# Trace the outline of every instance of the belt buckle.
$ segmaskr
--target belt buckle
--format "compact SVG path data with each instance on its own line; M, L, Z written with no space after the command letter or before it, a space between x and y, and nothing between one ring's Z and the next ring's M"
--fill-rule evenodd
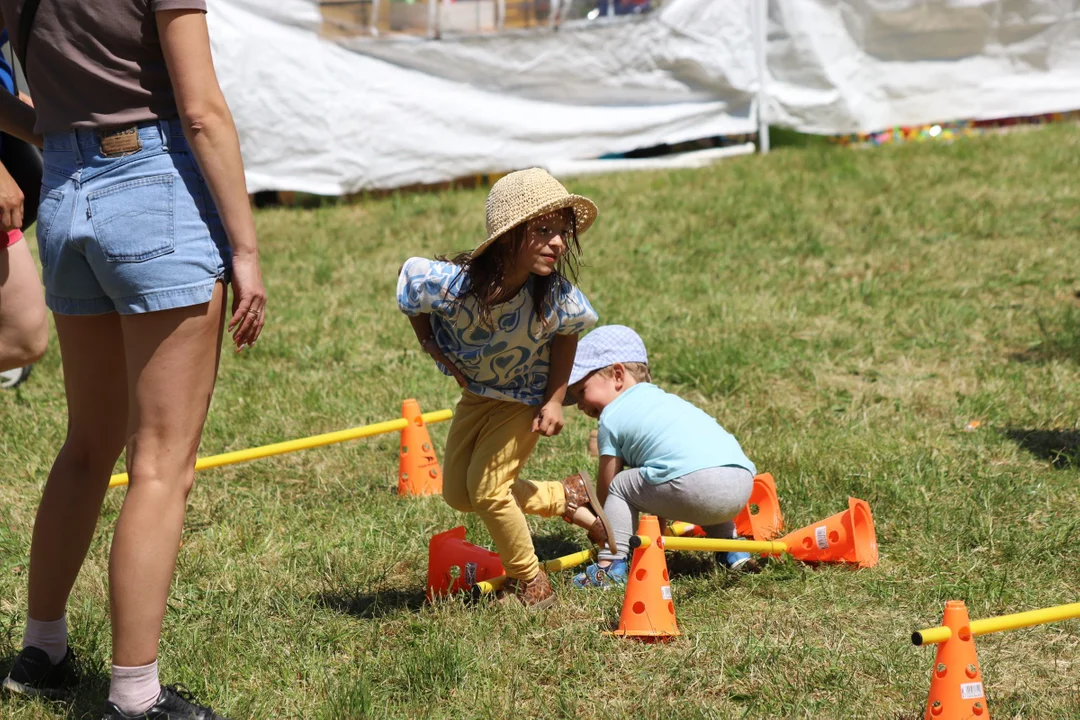
M102 153L106 157L119 157L139 152L142 148L137 126L133 125L127 127L105 130L99 130L97 133Z

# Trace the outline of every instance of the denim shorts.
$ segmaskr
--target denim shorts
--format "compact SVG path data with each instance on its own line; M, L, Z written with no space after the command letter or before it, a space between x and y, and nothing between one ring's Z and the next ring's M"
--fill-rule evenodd
M222 222L178 121L162 120L140 124L128 134L103 140L96 129L78 129L45 135L44 169L37 225L38 246L48 308L61 315L136 314L209 303L217 280L227 281L231 266L231 254Z

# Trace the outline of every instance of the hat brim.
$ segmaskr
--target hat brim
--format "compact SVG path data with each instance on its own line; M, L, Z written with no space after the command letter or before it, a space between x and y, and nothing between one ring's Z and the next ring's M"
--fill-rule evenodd
M590 228L597 216L598 212L597 206L588 198L573 194L566 195L540 207L520 218L507 223L503 226L493 231L486 241L479 245L472 253L472 257L478 257L493 243L508 231L524 222L546 215L561 209L569 208L573 210L576 218L577 233L579 236Z
M593 372L601 368L587 368L575 365L572 369L571 374L567 383L567 391L563 402L563 406L576 405L576 400L572 395L569 388L587 377Z

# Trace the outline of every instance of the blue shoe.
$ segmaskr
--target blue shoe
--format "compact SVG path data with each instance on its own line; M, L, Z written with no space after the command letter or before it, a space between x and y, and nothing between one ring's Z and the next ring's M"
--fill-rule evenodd
M740 551L716 552L717 562L722 566L731 571L736 572L758 572L760 569L749 553Z
M575 576L572 581L574 586L580 588L596 588L607 589L625 586L628 578L628 564L626 559L615 559L608 566L603 568L596 564L589 565L584 572Z

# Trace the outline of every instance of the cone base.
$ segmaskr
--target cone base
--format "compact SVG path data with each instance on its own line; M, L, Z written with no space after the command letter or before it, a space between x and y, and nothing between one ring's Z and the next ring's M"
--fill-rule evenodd
M435 495L441 495L442 493L441 489L427 488L418 492L410 487L399 486L397 493L400 496L425 497Z
M647 631L643 630L615 630L613 631L604 631L602 634L606 636L612 636L627 637L639 639L645 642L666 642L678 636L682 636L680 632Z

